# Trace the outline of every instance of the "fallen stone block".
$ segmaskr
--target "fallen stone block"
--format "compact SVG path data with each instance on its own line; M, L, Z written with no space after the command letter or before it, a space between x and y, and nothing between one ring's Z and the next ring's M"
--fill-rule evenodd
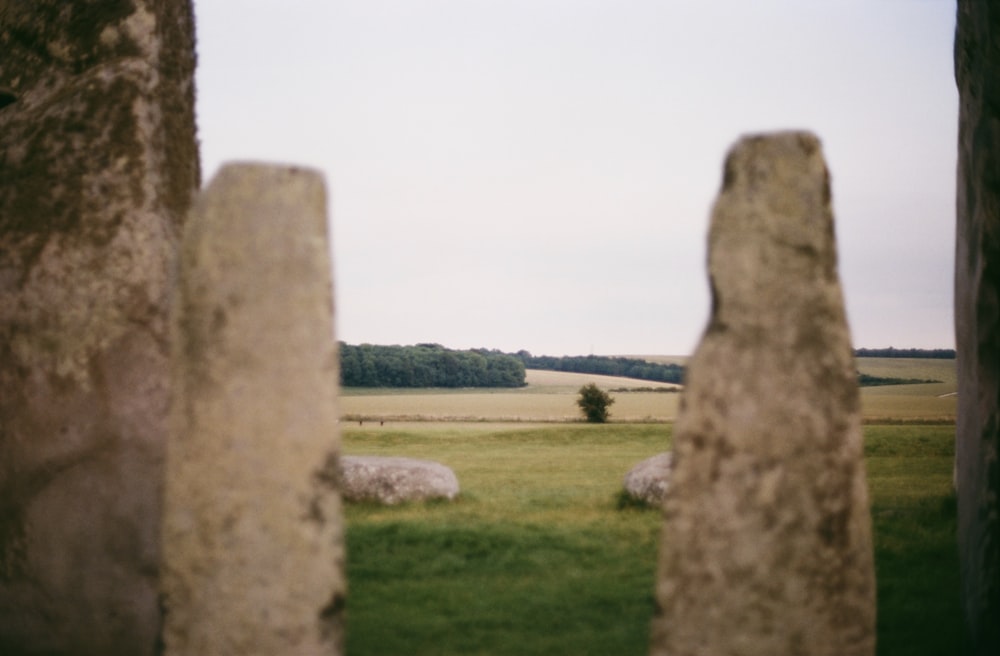
M623 483L625 491L632 498L651 505L658 505L662 503L668 489L673 463L673 454L669 451L652 456L638 463L625 475Z
M393 505L409 501L421 501L433 499L453 500L459 494L459 482L453 471L445 465L431 461L399 457L359 456L342 456L340 460L342 476L342 496L347 501L360 501L375 502L386 505Z

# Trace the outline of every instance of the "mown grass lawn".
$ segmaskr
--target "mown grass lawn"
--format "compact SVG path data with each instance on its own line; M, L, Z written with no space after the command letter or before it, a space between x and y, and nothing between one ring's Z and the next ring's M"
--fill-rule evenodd
M454 468L464 489L457 503L412 504L404 507L349 506L347 512L349 596L347 646L348 654L647 654L660 515L657 511L617 507L622 475L637 461L670 447L671 427L665 424L551 425L431 424L344 429L344 453L409 456L437 460ZM953 426L867 426L866 439L879 583L879 654L952 654L958 650L961 633L954 529L955 515L951 484Z

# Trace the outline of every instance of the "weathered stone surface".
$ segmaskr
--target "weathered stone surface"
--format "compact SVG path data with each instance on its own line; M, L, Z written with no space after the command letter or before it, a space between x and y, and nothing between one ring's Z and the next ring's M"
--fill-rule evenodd
M453 471L449 467L437 462L401 457L359 456L343 456L341 460L342 474L342 494L346 501L369 501L389 505L410 501L419 501L433 499L453 499L459 494L459 482Z
M674 470L666 499L657 588L659 611L653 625L653 654L758 655L789 654L861 655L875 652L875 592L868 497L863 467L859 393L837 271L829 181L819 141L809 133L789 132L743 138L727 157L722 190L714 208L709 238L709 266L714 305L709 324L687 369L687 383L674 431Z
M338 366L333 319L324 183L319 173L300 169L246 164L225 166L196 201L183 237L172 349L173 393L163 532L166 654L255 655L340 653L345 586L337 456L339 446L337 402Z
M664 452L646 459L636 464L624 477L623 484L626 493L633 498L654 505L658 505L662 503L669 485L674 455L670 452Z
M958 506L958 530L963 602L975 654L1000 654L1000 467L997 460L1000 449L1000 180L997 173L1000 169L1000 6L995 3L959 0L955 49L955 68L960 101L958 159L955 307L958 383L958 407L956 431L956 463Z
M167 309L177 234L199 179L193 108L193 27L190 2L40 0L0 4L0 344L0 654L153 654L159 630L157 583L162 476L168 396Z

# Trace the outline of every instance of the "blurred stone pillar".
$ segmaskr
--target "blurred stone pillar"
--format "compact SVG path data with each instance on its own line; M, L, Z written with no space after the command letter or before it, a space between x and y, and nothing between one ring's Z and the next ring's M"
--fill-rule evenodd
M191 3L144 0L0 1L0 654L153 654L160 626L157 594L162 473L168 398L167 309L177 234L199 180L193 97L194 40Z
M838 276L829 180L819 141L807 132L788 132L743 138L730 151L725 164L723 186L713 211L709 240L709 269L713 301L710 322L688 366L686 384L674 432L674 470L666 498L657 587L658 615L654 618L652 652L658 655L767 656L793 654L844 656L875 653L875 587L869 506L863 461L860 406L853 355Z
M958 532L963 604L975 654L1000 654L1000 486L997 455L1000 448L1000 243L1000 5L984 1L959 0L955 49L955 69L960 101L958 158L955 303L958 385L958 409L956 431L956 464L958 504Z
M313 171L257 165L226 165L197 200L184 233L174 321L172 430L169 442L163 540L166 654L175 655L250 656L340 654L345 587L339 486L337 393L339 364L334 334L325 193L322 177Z

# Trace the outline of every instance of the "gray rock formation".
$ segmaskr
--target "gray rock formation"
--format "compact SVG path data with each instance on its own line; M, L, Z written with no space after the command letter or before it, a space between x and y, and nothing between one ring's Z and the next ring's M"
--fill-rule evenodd
M624 491L632 498L652 505L658 505L662 503L669 485L673 462L673 454L669 451L652 456L638 463L625 475L623 482Z
M448 467L438 462L398 457L360 456L343 456L341 460L342 474L342 494L346 501L366 501L389 505L412 501L436 499L453 499L459 494L459 483L453 471Z
M345 589L337 449L339 444L337 403L338 362L334 332L324 184L321 175L307 170L251 165L232 165L224 167L196 202L184 233L174 319L171 366L173 391L163 530L164 641L167 655L339 654Z
M687 383L674 431L674 470L666 499L657 588L658 613L653 626L652 654L760 655L797 654L849 656L875 653L875 587L868 498L862 456L859 393L837 269L829 180L819 141L809 133L789 132L742 138L726 159L722 189L714 208L709 237L709 271L713 296L711 319L687 370Z
M1000 499L1000 308L1000 157L1000 4L959 0L954 62L960 101L958 163L955 304L958 386L958 406L956 432L956 463L958 506L958 532L963 602L975 654L1000 654Z
M33 0L0 4L0 384L0 654L153 654L160 626L157 593L162 472L168 397L167 307L178 232L199 180L193 109L193 28L190 2Z

